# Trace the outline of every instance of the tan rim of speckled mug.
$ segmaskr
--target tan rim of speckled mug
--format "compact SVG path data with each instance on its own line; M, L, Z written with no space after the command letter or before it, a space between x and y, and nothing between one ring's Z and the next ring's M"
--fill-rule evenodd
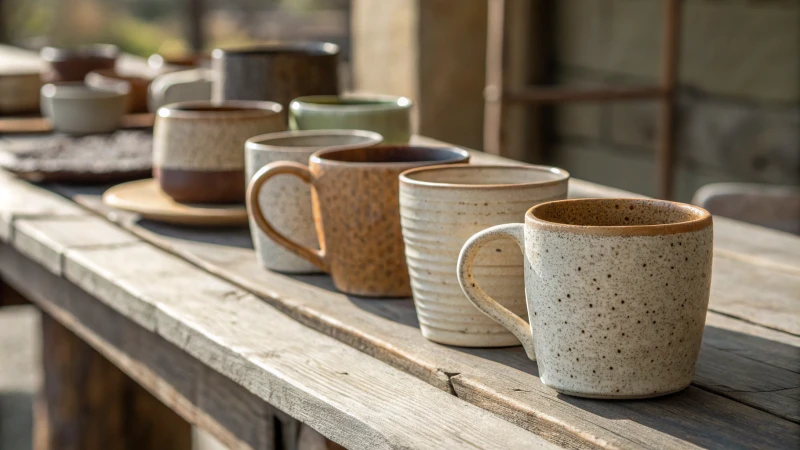
M174 103L163 106L158 109L157 115L164 118L187 119L236 119L259 118L282 113L283 109L279 103L266 101L232 100L222 102L200 101L191 101Z
M572 199L547 202L533 207L526 212L526 223L535 228L548 231L566 232L596 236L651 236L684 233L700 230L712 225L712 215L702 208L688 204L663 200L626 198L612 199L598 199ZM571 208L584 208L596 207L597 211L590 212L594 217L595 223L599 221L596 215L606 211L614 211L614 215L621 215L623 221L618 225L597 225L590 223L582 223L578 220L572 220L579 223L566 223L562 221L552 220L553 215L558 209ZM631 215L639 213L644 207L646 213L663 213L684 214L676 219L657 220L650 224L625 224L631 216L625 215L626 211ZM578 219L573 214L572 219Z

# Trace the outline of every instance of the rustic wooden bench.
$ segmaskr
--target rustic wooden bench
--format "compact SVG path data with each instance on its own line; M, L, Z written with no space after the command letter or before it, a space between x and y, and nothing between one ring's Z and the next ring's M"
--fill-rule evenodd
M693 385L681 393L657 399L634 401L596 401L560 395L543 385L521 348L467 349L434 344L420 336L411 299L377 300L349 297L335 291L327 275L289 276L266 271L257 264L247 229L189 229L140 220L134 215L106 208L99 199L105 187L35 186L0 172L0 277L44 310L46 408L52 431L78 428L92 439L130 438L134 442L169 442L163 437L184 433L182 422L169 417L174 413L229 445L254 448L296 445L296 419L347 448L407 447L412 448L511 448L544 446L616 448L798 448L800 440L800 237L716 217L712 295L703 345ZM132 391L125 379L130 378L163 403L143 401L141 409L94 398L99 392ZM60 355L58 349L72 335L95 350L112 364L89 372L94 360L86 349L75 361ZM570 196L629 196L633 194L573 179ZM58 416L68 394L82 398L68 400L90 412L83 420ZM474 163L514 163L475 152ZM116 367L125 375L111 376Z

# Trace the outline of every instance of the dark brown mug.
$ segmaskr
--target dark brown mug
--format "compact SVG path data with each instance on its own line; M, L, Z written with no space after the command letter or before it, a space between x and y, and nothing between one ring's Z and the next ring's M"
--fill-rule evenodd
M154 126L153 173L163 191L176 201L195 203L231 203L244 201L246 183L244 174L245 169L244 146L247 139L254 136L286 129L281 106L273 102L234 101L217 104L205 101L170 104L158 110Z
M44 47L39 54L46 65L41 74L42 80L47 83L65 81L83 81L87 74L95 70L114 69L119 52L116 46L109 44L95 44L71 48Z
M216 49L212 53L212 69L214 76L212 91L212 99L216 101L233 100L265 100L279 102L284 108L288 108L290 101L295 98L310 95L338 95L338 65L339 47L333 43L315 42L284 42L276 41L249 47Z
M407 169L429 165L463 163L469 161L469 153L459 148L404 146L377 146L357 149L329 149L317 151L310 158L308 166L288 161L273 162L262 168L251 180L247 196L248 211L260 229L273 240L331 275L335 286L341 291L349 294L378 297L403 297L411 294L399 214L399 174ZM265 182L279 174L294 175L312 186L313 214L321 249L317 250L297 243L278 232L266 218L259 205L258 195Z

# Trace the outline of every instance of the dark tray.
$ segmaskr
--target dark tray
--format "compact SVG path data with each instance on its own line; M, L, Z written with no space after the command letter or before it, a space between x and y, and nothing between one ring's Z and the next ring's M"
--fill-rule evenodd
M152 134L148 131L118 131L111 134L76 137L61 135L52 135L6 139L0 138L0 167L15 174L21 178L34 182L110 183L151 177L152 162Z

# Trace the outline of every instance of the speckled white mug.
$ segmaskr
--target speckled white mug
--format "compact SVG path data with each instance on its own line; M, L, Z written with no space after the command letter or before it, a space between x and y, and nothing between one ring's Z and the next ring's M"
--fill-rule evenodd
M247 140L245 146L245 155L246 179L248 183L261 168L270 163L278 161L291 161L307 165L311 154L321 149L347 149L368 147L382 143L382 136L374 132L358 130L309 130L270 133L253 137ZM258 201L251 204L251 208L258 206L259 211L269 211L270 221L278 231L304 245L314 248L319 247L312 210L311 192L309 187L296 177L279 177L254 194L258 196ZM274 241L258 228L253 218L254 210L249 212L251 231L257 257L262 266L272 270L289 273L306 273L319 272L318 268L308 261L296 255Z
M467 241L460 254L457 268L459 281L466 295L479 309L514 333L521 341L529 357L537 360L541 381L561 393L583 397L617 399L654 397L682 390L691 382L702 338L711 281L713 223L710 214L701 208L685 204L649 199L576 199L544 203L530 209L525 216L525 224L498 225L479 232ZM482 290L473 277L472 265L479 250L495 241L509 238L517 242L525 254L525 277L529 324L497 303Z

